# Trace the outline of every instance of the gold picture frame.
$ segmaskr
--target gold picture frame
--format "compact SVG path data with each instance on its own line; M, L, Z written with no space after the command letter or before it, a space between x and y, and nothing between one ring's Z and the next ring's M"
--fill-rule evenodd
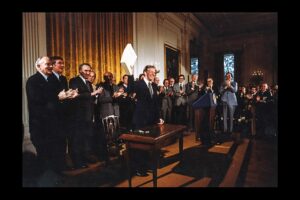
M164 47L164 58L165 74L165 78L169 78L171 77L175 78L176 81L181 72L180 65L181 60L180 59L180 50L173 47L169 45L165 44Z

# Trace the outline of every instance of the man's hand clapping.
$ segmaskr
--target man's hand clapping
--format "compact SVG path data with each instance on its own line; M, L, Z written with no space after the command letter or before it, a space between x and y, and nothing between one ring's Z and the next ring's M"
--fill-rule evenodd
M77 90L70 89L67 91L66 92L64 88L58 95L59 100L72 99L78 96L78 90L76 89Z
M95 91L91 93L91 96L94 96L98 94L101 94L103 90L103 87L99 87L99 88L95 90Z

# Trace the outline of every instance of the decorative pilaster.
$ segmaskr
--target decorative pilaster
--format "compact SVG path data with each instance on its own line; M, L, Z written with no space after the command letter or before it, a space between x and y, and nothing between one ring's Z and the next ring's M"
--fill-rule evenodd
M25 138L29 136L29 127L28 120L29 122L27 99L26 92L25 88L27 79L32 75L36 73L35 64L36 59L40 56L47 55L46 44L46 20L45 13L23 13L22 18L22 26L23 24L22 33L22 122L24 126L24 130Z

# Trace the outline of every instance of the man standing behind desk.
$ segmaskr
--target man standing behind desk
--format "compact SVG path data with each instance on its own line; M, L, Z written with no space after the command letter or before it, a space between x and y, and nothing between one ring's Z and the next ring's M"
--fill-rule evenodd
M136 83L135 88L136 97L137 99L136 108L134 112L133 119L134 128L139 129L159 123L163 124L163 120L159 118L159 99L157 93L157 87L155 87L153 82L156 74L156 70L155 66L147 65L144 69L145 76L143 80L140 80ZM136 175L141 176L147 176L146 169L146 162L147 157L144 152L137 151L134 152L134 156L136 164L137 171Z

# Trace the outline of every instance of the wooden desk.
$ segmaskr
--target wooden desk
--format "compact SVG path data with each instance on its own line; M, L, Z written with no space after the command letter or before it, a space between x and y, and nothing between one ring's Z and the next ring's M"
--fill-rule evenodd
M152 160L153 180L153 186L157 188L157 168L159 159L160 149L164 146L164 142L169 138L178 137L179 139L179 157L182 161L183 143L183 131L186 130L186 126L182 125L165 124L161 125L155 125L141 129L141 130L145 131L149 131L149 133L139 133L136 131L120 135L120 139L123 139L126 145L126 150L125 157L128 171L128 175L129 187L132 187L131 178L130 152L131 149L138 149L148 151L150 151Z

